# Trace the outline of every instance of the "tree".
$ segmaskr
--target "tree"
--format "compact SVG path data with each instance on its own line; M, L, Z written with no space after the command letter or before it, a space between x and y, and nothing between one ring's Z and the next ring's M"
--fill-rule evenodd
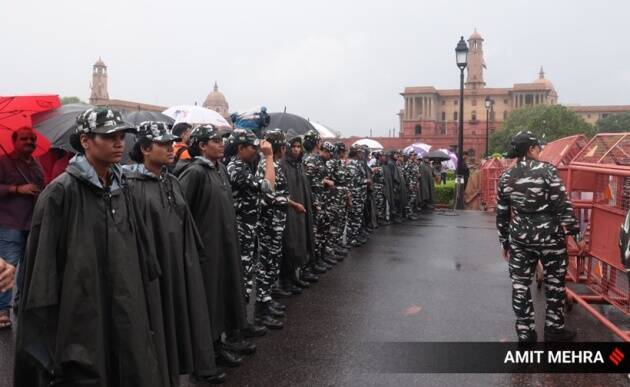
M617 114L611 114L604 118L601 118L597 121L596 126L598 132L603 133L626 132L630 132L630 113L619 113Z
M75 103L79 103L86 104L86 103L75 96L66 96L60 98L61 104L63 105Z
M587 136L591 136L595 134L595 128L574 112L561 105L541 105L537 106L524 108L512 111L502 125L502 129L494 133L490 139L490 145L491 153L500 153L507 152L509 148L511 139L516 133L522 130L529 130L544 139L544 141L549 142L561 138L577 134L583 134Z

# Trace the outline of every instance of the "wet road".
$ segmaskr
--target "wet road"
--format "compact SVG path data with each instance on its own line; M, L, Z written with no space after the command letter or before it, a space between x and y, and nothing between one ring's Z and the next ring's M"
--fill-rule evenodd
M287 300L288 310L284 330L270 332L267 336L257 339L258 351L239 368L228 371L228 386L442 386L447 385L470 386L544 385L563 386L626 386L630 384L625 375L603 375L411 374L381 374L367 373L356 365L362 361L361 343L373 341L513 341L514 335L507 264L500 258L493 216L477 212L464 212L456 216L426 214L419 221L379 228L366 245L351 252L349 257L303 294ZM568 316L568 323L578 328L580 341L612 341L617 340L577 305ZM11 332L0 332L0 385L10 385L12 336ZM535 290L539 335L543 332L544 299L542 293Z

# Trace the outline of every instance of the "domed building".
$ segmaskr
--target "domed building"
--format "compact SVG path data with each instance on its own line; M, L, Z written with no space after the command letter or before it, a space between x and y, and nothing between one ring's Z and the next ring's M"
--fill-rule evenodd
M225 118L229 118L229 105L226 100L225 96L219 91L217 82L215 80L213 91L208 95L203 104L203 107L216 111L220 114Z

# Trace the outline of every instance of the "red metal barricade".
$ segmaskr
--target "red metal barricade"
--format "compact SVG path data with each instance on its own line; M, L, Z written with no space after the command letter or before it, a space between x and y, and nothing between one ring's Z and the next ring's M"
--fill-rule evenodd
M572 135L574 136L565 137L546 144L539 156L539 160L547 162L555 166L558 170L560 177L566 182L567 170L567 166L586 145L588 142L587 138L583 135Z
M577 288L566 289L570 299L577 302L623 340L630 342L630 332L619 323L612 321L592 304L611 305L625 316L625 323L630 315L630 295L627 276L621 261L619 249L619 229L630 203L630 133L618 133L614 134L600 134L594 137L576 156L566 167L566 186L582 225L587 245L585 252L578 257L575 248L570 250L568 277L570 281L581 284L588 292L578 292Z
M494 158L484 160L480 170L481 200L481 207L485 210L492 210L496 208L496 192L499 178L505 169L501 160Z

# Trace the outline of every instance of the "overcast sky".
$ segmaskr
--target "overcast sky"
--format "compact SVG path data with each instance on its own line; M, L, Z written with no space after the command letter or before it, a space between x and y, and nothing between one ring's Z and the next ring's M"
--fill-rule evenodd
M384 135L398 125L396 113L404 105L400 93L405 86L433 85L439 88L458 88L458 70L454 62L454 48L461 34L468 37L476 27L485 39L486 83L492 87L509 87L514 83L534 81L541 65L557 90L561 103L598 104L630 104L630 50L627 18L630 13L630 1L553 0L379 1L320 0L316 1L116 0L0 0L0 95L51 92L88 100L92 65L100 55L109 68L109 96L115 98L164 105L202 103L216 79L230 106L231 111L265 105L273 112L285 109L341 130L344 135Z

